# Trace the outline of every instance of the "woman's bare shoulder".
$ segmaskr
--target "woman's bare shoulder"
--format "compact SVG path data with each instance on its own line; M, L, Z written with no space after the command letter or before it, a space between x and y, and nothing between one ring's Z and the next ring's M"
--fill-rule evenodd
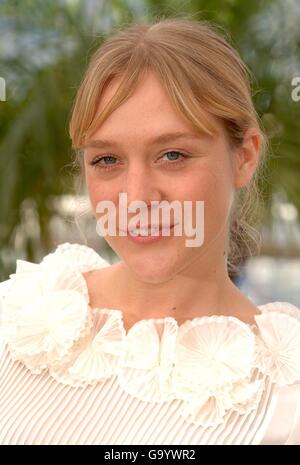
M116 288L117 284L115 277L115 273L118 267L118 263L116 263L104 268L92 270L82 273L87 285L89 295L90 305L95 308L95 307L102 308L106 307L111 308L116 306L116 302L114 305L114 289Z

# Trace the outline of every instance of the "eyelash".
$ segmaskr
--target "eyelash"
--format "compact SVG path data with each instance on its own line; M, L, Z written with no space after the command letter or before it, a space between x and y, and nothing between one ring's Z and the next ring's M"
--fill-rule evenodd
M117 164L107 165L102 165L101 166L100 161L107 158L112 158L116 159L117 158L112 155L107 155L103 156L97 157L95 159L90 162L90 164L92 167L106 171L113 170L116 165ZM179 151L173 150L172 150L165 152L162 156L162 157L169 153L176 153L182 156L183 157L179 160L171 161L169 159L169 163L167 162L168 167L172 168L174 166L178 167L177 166L185 161L185 159L190 158L190 156Z

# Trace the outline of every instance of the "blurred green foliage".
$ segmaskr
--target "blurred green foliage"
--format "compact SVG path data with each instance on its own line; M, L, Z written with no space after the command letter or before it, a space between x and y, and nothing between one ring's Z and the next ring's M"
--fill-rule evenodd
M209 19L224 27L235 46L256 77L253 90L256 107L271 141L272 150L267 163L267 178L262 180L261 187L266 200L265 221L269 222L271 194L284 189L289 200L300 210L300 102L293 102L291 98L291 81L294 76L300 76L300 1L269 0L252 2L237 0L192 0L183 2L150 0L139 1L51 0L0 0L0 76L5 77L7 88L6 102L0 102L0 280L5 279L15 266L15 244L16 232L22 222L22 207L24 200L33 199L35 203L39 222L39 244L24 236L24 258L35 260L51 249L52 241L49 232L49 221L56 212L48 199L72 191L72 156L68 131L68 126L73 99L91 54L111 28L121 23L151 17L160 17L189 14L196 19Z

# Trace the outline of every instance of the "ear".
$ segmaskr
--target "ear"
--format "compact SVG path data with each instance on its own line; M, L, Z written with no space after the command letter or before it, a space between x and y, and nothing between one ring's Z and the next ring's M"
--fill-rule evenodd
M254 174L259 161L262 141L262 137L259 129L255 128L249 128L246 132L242 144L238 148L235 154L234 187L238 188L243 187L248 184Z

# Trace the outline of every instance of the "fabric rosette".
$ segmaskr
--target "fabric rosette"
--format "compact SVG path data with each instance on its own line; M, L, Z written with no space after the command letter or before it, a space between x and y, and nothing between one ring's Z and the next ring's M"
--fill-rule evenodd
M65 363L70 357L74 343L88 334L91 328L91 321L88 310L88 295L84 279L78 271L70 273L68 267L50 268L41 264L37 265L18 260L16 273L11 275L12 283L4 298L1 322L1 334L9 346L13 359L22 361L33 373L39 373L53 363Z
M280 386L288 385L300 381L300 312L298 308L292 304L284 302L273 302L260 307L261 315L255 316L258 329L256 348L256 352L257 362L261 370L269 376L273 382Z
M49 255L38 265L18 259L16 272L9 277L11 282L3 300L0 331L9 348L12 358L16 361L20 361L34 374L38 374L47 369L54 378L66 384L81 386L94 383L111 376L117 368L119 357L125 351L123 346L125 334L122 322L122 315L119 311L103 309L90 309L88 291L82 272L96 267L95 255L81 245L76 254L72 248ZM98 267L102 267L103 261L99 260Z
M120 369L118 375L118 381L121 386L127 393L144 401L153 402L163 402L171 400L174 398L171 379L174 362L176 339L178 332L178 326L176 320L171 317L167 317L159 319L150 319L138 321L129 330L126 337L126 348L120 363Z
M255 379L255 336L248 325L233 317L212 316L197 318L185 322L180 328L176 348L175 363L172 380L175 396L183 401L182 413L186 420L195 423L200 426L214 426L224 421L224 417L228 411L236 410L240 413L245 413L255 408L260 398L262 390L262 380Z
M68 363L62 364L52 364L50 368L50 373L57 381L77 387L83 387L87 385L93 385L99 382L105 381L118 372L121 357L125 349L125 331L123 325L122 314L119 310L102 308L104 309L93 309L92 316L92 328L88 336L74 345L72 355Z

